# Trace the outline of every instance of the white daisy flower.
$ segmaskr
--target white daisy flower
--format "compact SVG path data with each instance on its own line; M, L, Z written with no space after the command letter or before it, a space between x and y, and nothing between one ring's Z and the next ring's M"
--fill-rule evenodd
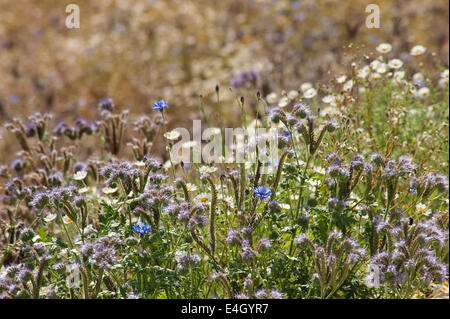
M441 78L439 81L439 87L444 88L448 87L449 85L449 79L447 78Z
M164 166L162 166L164 170L168 170L172 165L170 161L171 160L167 160L163 165Z
M344 83L346 79L346 75L342 75L340 76L336 79L337 83Z
M426 47L425 47L421 45L417 45L413 47L410 51L410 55L415 56L421 55L425 53L426 51Z
M344 100L344 96L339 94L340 95L334 95L332 100L330 104L332 106L337 106L341 105L341 104Z
M350 91L352 88L354 83L353 80L350 80L346 82L343 86L343 91Z
M448 79L449 79L449 70L448 69L444 70L441 74L441 78Z
M312 186L319 186L321 183L321 181L317 179L307 179L305 182Z
M212 173L216 171L217 171L217 167L209 166L202 166L199 168L199 172L202 173Z
M281 98L278 102L278 106L282 108L288 105L289 104L289 100L288 97L285 97Z
M106 187L102 189L102 192L105 194L112 194L116 192L117 192L117 188Z
M65 224L69 224L73 222L71 218L67 216L64 216L63 219L63 221Z
M266 96L267 103L268 102L270 104L275 104L277 102L278 98L277 94L275 93L271 93Z
M308 90L304 92L304 97L308 99L310 99L316 96L317 95L317 91L313 88L312 88L308 89Z
M207 193L202 193L198 195L197 195L195 199L196 202L201 203L209 203L211 200L211 194Z
M82 170L84 171L79 171L74 174L73 178L74 180L78 180L80 181L85 179L87 175L87 171Z
M379 60L373 60L370 64L370 68L375 71L376 70L382 65L385 64Z
M425 80L425 78L423 74L419 72L418 72L414 74L413 77L413 81L419 81L421 82Z
M164 135L165 138L169 140L176 140L180 137L180 133L179 132L174 130L175 131L166 132Z
M327 95L322 98L322 102L329 104L330 103L334 100L334 96L332 95Z
M288 96L289 99L293 100L298 97L299 93L297 90L292 90L290 91L289 91L287 96Z
M79 194L83 194L89 192L89 187L82 187L84 188L80 188L78 191Z
M50 213L52 214L48 214L44 219L45 222L50 222L56 219L57 215L54 213Z
M385 54L390 52L392 49L392 45L388 43L382 43L378 45L376 49L379 53Z
M369 80L372 82L378 82L376 81L380 80L381 76L380 74L375 72L376 73L371 73L369 77Z
M305 83L303 83L300 88L302 92L305 92L313 87L313 85L311 83L307 82Z
M417 92L415 93L416 97L418 97L422 99L429 97L430 93L430 92L429 88L425 87L420 88Z
M393 59L388 62L388 66L393 69L398 69L402 67L403 66L403 62L399 59Z
M358 69L357 75L359 78L364 79L366 78L370 71L370 66L367 65L365 66L359 70Z
M256 129L262 127L262 122L260 120L256 119L253 120L253 121L249 123L248 128L249 129Z
M404 79L405 75L405 72L403 71L396 71L393 75L394 80L398 81L399 82Z
M315 172L322 175L326 174L326 170L324 168L320 167L315 167L314 170Z
M189 183L188 184L187 182L186 187L188 191L192 191L192 192L197 190L198 188L195 184Z
M416 208L418 212L427 216L431 214L431 210L427 208L427 206L422 203L420 203L416 205Z
M332 106L328 106L321 110L320 115L323 116L329 115L330 116L334 115L338 113L339 113L337 109L336 108Z

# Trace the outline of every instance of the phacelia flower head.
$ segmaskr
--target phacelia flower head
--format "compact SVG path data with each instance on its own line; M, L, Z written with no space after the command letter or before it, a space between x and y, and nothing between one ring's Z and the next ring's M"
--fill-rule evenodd
M142 222L140 222L133 225L133 232L140 234L145 234L151 231L151 229L150 225Z
M112 99L113 98L107 97L103 97L99 102L98 106L101 112L102 111L107 111L112 112L114 108L114 103Z
M254 191L255 196L261 199L265 199L272 195L272 194L271 190L267 187L259 186Z
M163 100L158 100L160 101L155 101L153 104L153 110L158 110L160 111L166 108L168 108L168 102Z

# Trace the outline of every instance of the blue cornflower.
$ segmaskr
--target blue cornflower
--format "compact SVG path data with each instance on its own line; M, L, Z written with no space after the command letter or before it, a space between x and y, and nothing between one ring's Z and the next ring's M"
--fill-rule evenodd
M151 231L151 226L148 224L141 222L138 223L133 225L133 232L140 234L145 234Z
M269 197L272 193L270 189L268 187L258 186L254 191L255 196L261 199L265 199Z
M153 110L162 110L166 108L168 108L168 102L163 100L159 100L161 101L155 101L153 105Z
M283 132L279 132L278 134L283 137L285 137L289 139L291 136L289 130L284 130Z

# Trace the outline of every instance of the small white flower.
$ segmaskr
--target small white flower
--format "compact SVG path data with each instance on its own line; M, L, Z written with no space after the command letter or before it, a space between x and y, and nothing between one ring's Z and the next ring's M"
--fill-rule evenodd
M431 214L431 210L427 208L427 206L422 203L420 203L416 205L416 208L418 212L427 216Z
M369 80L372 82L377 82L379 79L380 81L381 75L378 73L371 73L369 77Z
M350 80L346 82L343 86L343 91L348 91L352 89L354 83L353 80Z
M116 192L117 192L117 188L106 187L102 189L102 192L105 194L112 194Z
M278 102L278 106L282 108L288 105L289 104L289 100L288 97L285 97L281 98Z
M308 89L308 90L304 92L304 97L308 99L310 99L316 96L317 95L317 91L313 88L312 88Z
M410 53L412 56L416 56L424 54L426 52L426 48L424 46L420 45L418 45L414 46L411 50Z
M171 168L172 164L171 164L170 160L168 160L163 164L162 168L165 170L169 170L167 169Z
M320 115L323 116L329 115L330 116L334 115L338 113L338 111L335 107L331 106L327 106L329 107L325 107L322 111L321 109Z
M370 64L370 68L375 71L376 70L382 65L385 64L379 60L373 60Z
M313 85L311 83L307 82L305 83L303 83L300 88L302 92L305 92L313 87Z
M45 223L46 222L50 222L56 219L57 215L54 213L52 213L48 215L44 218Z
M289 204L283 203L281 203L279 204L282 209L289 210L291 207Z
M275 104L277 102L278 98L277 94L275 93L271 93L266 96L267 103L268 102L270 104Z
M400 82L404 79L405 73L404 71L396 71L393 75L394 80L398 82Z
M326 170L324 168L320 167L316 167L314 170L315 172L322 175L326 174Z
M346 79L346 75L342 75L336 79L337 83L344 83Z
M441 74L441 78L448 79L449 79L449 69L444 70Z
M367 65L365 66L359 70L358 69L357 75L359 78L364 79L366 78L370 71L370 66Z
M417 81L421 82L424 81L425 78L423 74L419 72L418 72L414 74L413 77L413 81Z
M288 96L289 99L293 100L298 97L299 93L297 90L292 90L290 91L289 91L287 96Z
M329 104L330 103L334 100L334 96L332 95L326 95L326 96L322 98L322 102Z
M63 219L63 221L65 224L69 224L73 222L71 218L67 216L64 216Z
M190 191L195 191L199 188L194 184L190 183L187 183L186 186L187 190Z
M252 120L247 127L250 129L256 129L261 127L262 126L262 122L260 121L261 120L256 119Z
M199 172L202 173L212 173L216 171L217 171L217 167L209 166L202 166L199 168Z
M421 88L416 92L416 96L422 99L429 97L430 93L430 91L427 87L423 87Z
M87 175L87 171L79 171L75 173L73 177L74 180L78 180L80 181L85 179Z
M175 131L166 132L163 136L169 140L176 140L180 137L180 133L179 132L174 130Z
M376 49L379 53L385 54L390 52L392 49L392 45L388 43L382 43L378 45Z
M210 202L212 197L211 198L211 194L207 193L202 193L197 196L196 195L195 201L199 203L206 203Z
M439 87L444 88L448 87L449 85L449 79L447 78L441 78L439 81Z
M398 69L402 67L403 66L403 62L399 59L393 59L388 62L389 67L393 69Z
M80 188L78 191L79 194L83 194L89 192L89 187L82 187L84 188Z
M340 95L334 95L332 100L330 104L332 106L337 106L341 105L344 100L344 96L339 94Z
M319 186L321 183L321 181L317 179L306 179L308 180L304 181L312 186Z

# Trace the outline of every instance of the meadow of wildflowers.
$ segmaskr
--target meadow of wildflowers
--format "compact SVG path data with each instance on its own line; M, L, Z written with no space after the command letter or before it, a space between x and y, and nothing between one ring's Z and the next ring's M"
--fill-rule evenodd
M295 23L309 18L307 12L323 7L291 1L246 1L241 18L243 27L241 36L256 53L257 67L235 68L225 64L237 57L242 44L224 48L232 57L216 56L218 43L205 44L218 30L198 30L198 48L187 40L178 55L190 72L168 72L157 69L172 42L154 42L155 32L180 38L184 28L195 29L187 16L165 30L173 12L164 17L163 24L147 30L154 60L142 50L136 57L130 47L130 65L97 65L107 73L121 75L105 84L105 78L93 76L95 63L84 60L85 73L66 75L62 65L38 94L14 93L19 80L8 77L0 84L0 104L5 92L9 102L0 105L3 123L0 174L0 298L185 299L235 298L240 299L367 299L393 298L410 299L449 298L449 81L448 58L437 52L449 37L424 43L407 43L378 34L377 42L348 58L336 53L327 73L308 76L296 74L303 62L295 57ZM117 9L110 9L117 46L122 55L125 45L134 42L138 51L146 42L137 32L126 39L116 39L128 29L135 30L146 24L144 17L130 25L123 21L123 2L117 1ZM153 16L173 2L190 12L192 6L206 5L202 19L213 19L214 11L205 1L167 2L149 1L149 7L133 5L130 9ZM19 39L5 41L0 68L15 68L12 50L24 50ZM199 119L212 134L200 140L195 139L195 123L185 127L191 140L185 141L181 125L192 119ZM140 81L142 74L129 75L149 60L156 66L150 80ZM47 65L34 68L21 66L19 74L28 69L36 90ZM250 18L253 9L256 17L275 19L280 28L269 31ZM241 130L229 148L223 137L226 124ZM261 48L253 37L265 32L278 45ZM89 77L87 83L77 85L83 97L75 97L75 92L60 90ZM74 113L85 99L95 100L95 108ZM302 67L318 74L324 58ZM310 35L302 40L303 47L315 47L314 35ZM0 35L15 31L6 25L0 26ZM273 68L264 69L264 57L270 57ZM272 142L276 145L269 159L264 159ZM198 64L185 60L201 53ZM345 28L350 34L355 27L350 19ZM236 1L224 1L232 12ZM23 103L22 110L4 107ZM400 15L406 8L392 4ZM87 58L76 54L72 58L79 62ZM103 47L89 54L106 54ZM223 19L223 27L237 32ZM331 15L326 24L338 24ZM436 1L434 9L446 5ZM189 154L179 160L180 151ZM100 43L88 39L93 47ZM34 108L44 102L48 107ZM204 156L218 150L214 157Z

